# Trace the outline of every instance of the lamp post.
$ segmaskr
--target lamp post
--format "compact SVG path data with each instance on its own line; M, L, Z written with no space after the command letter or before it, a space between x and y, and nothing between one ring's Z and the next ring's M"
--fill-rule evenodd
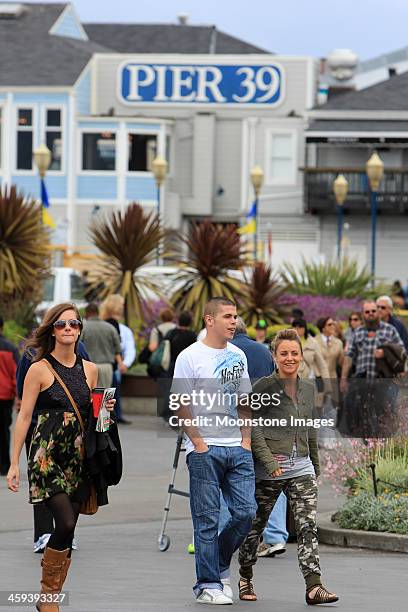
M158 154L152 163L152 168L154 176L156 181L157 191L157 214L160 219L161 187L165 179L167 172L168 164L166 160ZM159 265L159 254L160 248L158 244L157 251L156 260L156 264Z
M372 287L375 283L376 255L376 233L377 211L377 198L379 186L384 172L384 165L378 153L374 152L366 164L366 172L369 182L371 193L371 267Z
M336 199L337 205L337 216L338 222L337 235L337 254L338 262L340 265L341 259L342 234L343 232L343 205L346 199L348 191L348 182L344 176L345 175L340 174L333 182L333 191Z
M250 176L251 182L254 189L255 195L255 220L254 243L254 261L257 262L257 226L258 204L258 199L261 188L263 184L264 178L264 174L262 169L260 166L256 166L251 169Z

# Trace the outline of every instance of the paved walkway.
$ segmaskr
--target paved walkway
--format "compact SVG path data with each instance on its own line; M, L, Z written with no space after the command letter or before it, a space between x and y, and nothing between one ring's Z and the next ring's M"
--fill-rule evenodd
M198 608L192 597L191 587L194 581L194 558L185 551L191 537L188 500L174 496L167 532L171 539L170 549L164 553L157 551L157 541L175 445L173 438L158 436L153 418L135 416L133 426L121 428L125 459L125 473L122 483L110 493L110 506L100 509L95 517L81 517L78 533L79 549L75 554L66 588L70 595L70 605L66 609L72 612L151 612L162 612ZM380 553L321 546L321 559L327 586L341 594L341 602L334 607L349 612L402 612L407 609L408 589L405 577L407 560L406 555ZM26 481L22 485L21 493L14 495L6 490L5 479L0 478L0 590L37 590L40 556L32 553L31 508L26 501ZM303 582L297 564L295 545L290 544L286 554L275 559L261 559L256 566L255 583L260 602L252 604L237 601L238 610L260 612L294 612L305 609ZM320 506L321 511L334 510L338 503L328 486L321 487ZM187 473L183 456L175 484L180 488L187 488ZM237 568L234 560L233 571L235 587ZM6 606L4 610L25 609L15 606Z

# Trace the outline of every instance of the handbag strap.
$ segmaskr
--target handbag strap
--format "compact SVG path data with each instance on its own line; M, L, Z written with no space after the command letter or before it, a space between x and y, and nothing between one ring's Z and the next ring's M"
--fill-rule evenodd
M80 425L83 435L85 433L85 429L83 421L77 406L72 396L67 387L60 376L46 359L42 359L49 370L54 376L61 386L65 392L73 408Z

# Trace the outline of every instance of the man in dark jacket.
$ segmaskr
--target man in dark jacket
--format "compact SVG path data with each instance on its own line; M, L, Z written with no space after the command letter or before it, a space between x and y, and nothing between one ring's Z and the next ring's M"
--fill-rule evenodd
M17 348L6 339L3 334L3 329L4 321L0 316L0 475L6 475L10 466L10 428L12 421L12 413L14 401L16 397L16 370L19 359L19 354Z
M408 354L408 331L404 324L396 317L392 315L393 309L393 303L391 297L384 295L379 297L376 301L376 303L380 320L393 326L398 332L403 342L406 351Z
M230 342L242 350L246 354L248 365L248 373L252 383L260 378L271 375L274 370L274 365L271 353L266 344L253 340L248 336L245 324L241 317L238 317L236 329L234 337Z

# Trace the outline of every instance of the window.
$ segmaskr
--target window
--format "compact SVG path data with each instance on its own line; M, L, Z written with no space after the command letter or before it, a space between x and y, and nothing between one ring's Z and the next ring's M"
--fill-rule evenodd
M43 293L42 300L51 302L54 301L55 280L55 276L52 274L46 278L43 285Z
M114 171L116 166L116 134L111 132L102 132L100 133L83 133L82 140L82 169L90 171Z
M294 148L295 142L295 137L293 133L274 133L270 133L269 148L269 153L267 161L268 182L275 183L291 184L295 182L295 152Z
M152 171L152 163L157 154L157 136L149 134L140 134L128 133L128 171L131 172L138 171L143 172L148 171Z
M62 167L62 113L60 109L46 109L46 117L45 140L47 146L51 152L51 161L49 170L60 171Z
M33 113L32 109L18 109L17 114L17 170L32 170L33 137Z
M77 274L70 274L70 286L71 294L70 299L74 301L78 300L79 301L84 300L84 287L81 276Z

